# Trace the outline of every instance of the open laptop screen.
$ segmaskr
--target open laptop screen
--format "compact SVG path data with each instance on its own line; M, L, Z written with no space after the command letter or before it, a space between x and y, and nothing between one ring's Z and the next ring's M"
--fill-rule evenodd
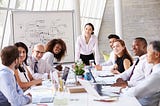
M97 82L91 70L91 68L88 69L91 76L93 80L93 83L98 83L99 85L106 86L111 86L113 84L103 83L106 81Z
M88 69L91 76L93 80L93 83L97 83L97 82L94 77L92 73L91 68Z
M66 82L70 68L69 67L65 67L63 71L63 74L62 79Z

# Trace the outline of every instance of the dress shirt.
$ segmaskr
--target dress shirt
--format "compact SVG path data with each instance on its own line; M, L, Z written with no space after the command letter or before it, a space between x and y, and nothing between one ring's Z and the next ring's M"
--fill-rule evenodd
M26 82L30 81L30 79L28 75L28 69L26 65L24 64L23 63L23 67L25 71L26 72L20 72L18 68L17 71L18 69L18 75L21 81L22 82ZM26 76L25 77L25 75L26 75Z
M54 54L50 52L46 52L46 54L45 52L42 58L43 59L48 62L51 66L54 66L54 63L57 62L55 58L54 59Z
M99 53L98 44L98 40L96 36L95 35L91 35L91 37L87 45L87 42L86 44L85 36L83 35L79 35L81 36L78 36L76 44L75 53L75 58L76 60L80 59L80 54L87 55L89 55L93 53L94 55L95 60L96 64L99 64L100 57Z
M115 62L115 56L113 50L110 54L108 61L105 62L101 64L102 68L102 70L112 70L114 66Z
M44 60L42 59L38 60L38 65L37 63L38 67L38 73L34 73L34 65L37 60L34 60L36 59L32 56L30 57L28 57L28 59L29 65L31 69L31 73L34 79L46 79L46 75L50 73L50 71L54 71L57 69L54 68Z
M152 71L153 72L144 79L144 80L134 87L129 88L128 90L124 92L125 95L134 96L137 98L142 105L143 106L158 106L158 104L160 100L160 63L155 65L154 64Z
M1 65L0 68L0 85L1 83L0 90L0 104L7 101L12 105L10 106L22 106L29 103L31 99L29 96L25 95L24 95L22 90L17 83L15 79L13 71L7 67L3 65Z
M122 79L127 81L129 87L131 87L135 86L142 80L147 76L149 75L153 65L148 63L146 57L146 55L141 55L143 56L139 57L139 61L138 63L135 67L132 77L131 77L129 81L129 78L132 72L132 70L134 66L134 64L127 70L117 76L120 78L122 78Z

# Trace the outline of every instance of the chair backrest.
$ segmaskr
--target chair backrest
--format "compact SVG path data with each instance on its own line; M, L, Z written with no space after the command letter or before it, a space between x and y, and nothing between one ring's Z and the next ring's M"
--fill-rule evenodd
M103 51L101 51L102 56L103 54L104 61L107 61L108 60L110 55L106 53Z

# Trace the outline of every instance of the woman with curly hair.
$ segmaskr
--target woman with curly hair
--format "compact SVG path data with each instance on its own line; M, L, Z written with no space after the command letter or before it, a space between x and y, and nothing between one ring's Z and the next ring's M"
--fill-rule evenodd
M45 48L45 52L42 58L43 59L48 62L52 67L53 65L54 67L55 63L60 62L65 55L67 50L66 45L66 43L61 39L52 39L52 40L48 42Z

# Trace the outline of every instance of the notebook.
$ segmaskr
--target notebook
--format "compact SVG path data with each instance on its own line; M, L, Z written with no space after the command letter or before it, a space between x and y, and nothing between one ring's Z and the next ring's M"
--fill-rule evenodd
M79 79L79 81L83 87L84 87L88 94L92 95L97 98L95 99L98 100L104 100L108 101L113 100L113 101L118 99L119 95L117 94L113 94L113 95L98 93L97 91L90 83L89 81L85 80Z

